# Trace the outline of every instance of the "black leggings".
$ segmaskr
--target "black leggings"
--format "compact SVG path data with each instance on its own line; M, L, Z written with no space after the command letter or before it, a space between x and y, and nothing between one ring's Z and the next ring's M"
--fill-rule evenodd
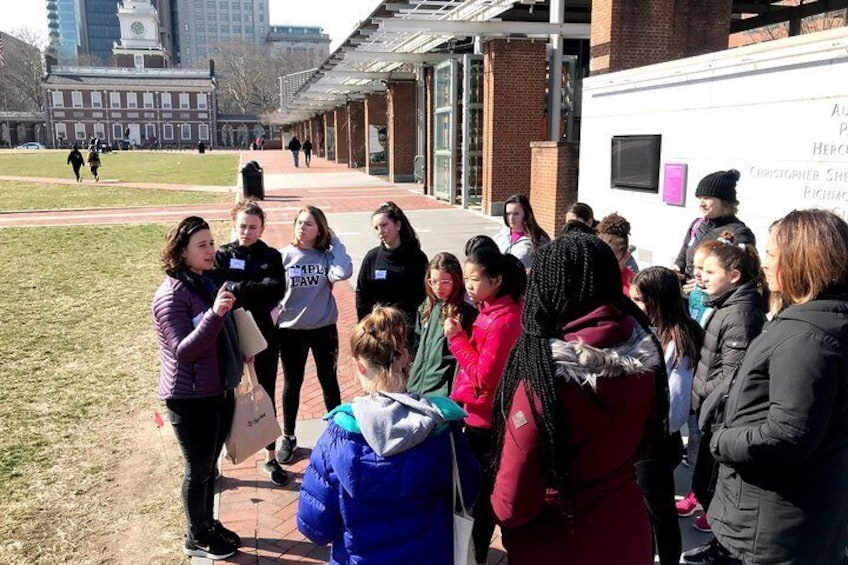
M170 400L165 401L170 421L185 461L185 469L181 492L181 496L186 518L188 535L193 539L203 535L212 527L214 516L214 496L216 464L232 422L234 406L234 397L231 390L224 395L209 398Z
M471 450L481 467L482 471L482 479L479 498L472 510L474 521L472 533L472 538L474 545L475 560L479 563L487 562L488 552L495 526L494 514L491 505L491 496L494 484L494 478L492 472L492 434L491 429L478 428L466 425L464 432L470 444Z
M341 404L341 396L337 376L337 364L339 344L337 328L333 325L307 330L279 329L277 334L284 379L282 398L284 433L290 436L294 435L300 399L300 392L303 382L308 354L311 348L316 367L317 377L322 389L325 408L329 411Z
M676 432L667 436L665 445L649 458L638 461L636 465L636 476L643 495L652 526L656 549L661 565L679 564L682 547L682 541L675 504L674 470L681 460L683 447L680 433Z
M269 332L263 331L265 337L268 344L267 348L255 356L254 365L259 383L270 397L273 409L276 417L276 386L278 367L278 345L273 331ZM275 450L275 442L271 442L266 448L268 450Z

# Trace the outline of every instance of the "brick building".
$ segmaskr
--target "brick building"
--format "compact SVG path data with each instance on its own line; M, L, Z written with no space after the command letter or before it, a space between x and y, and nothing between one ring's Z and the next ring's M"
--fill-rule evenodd
M323 141L316 149L331 159L372 172L380 171L370 164L378 156L386 161L390 181L421 181L423 192L458 205L480 207L485 214L500 214L505 198L514 193L528 193L545 229L556 233L563 224L566 208L577 199L582 83L584 78L728 49L731 34L787 22L789 29L801 29L797 22L833 8L823 0L814 0L794 5L780 0L715 0L523 0L516 2L469 0L424 4L410 0L386 0L323 62L283 108L284 121L293 134ZM372 126L385 123L385 152L373 151L370 141Z
M74 67L52 67L44 81L44 101L50 138L48 145L56 147L85 142L91 135L111 143L125 141L140 147L181 148L196 145L201 141L211 146L217 145L214 133L217 129L215 95L216 81L212 72L170 69L149 69Z

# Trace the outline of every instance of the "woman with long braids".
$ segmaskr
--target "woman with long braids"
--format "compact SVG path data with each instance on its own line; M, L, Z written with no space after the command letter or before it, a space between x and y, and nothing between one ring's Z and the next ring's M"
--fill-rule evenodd
M572 231L538 250L531 273L522 322L524 331L512 351L494 401L495 485L491 500L512 565L562 562L571 565L646 565L652 563L651 526L633 470L644 449L661 440L667 432L668 401L661 347L649 330L646 319L622 293L618 265L612 250L598 237Z

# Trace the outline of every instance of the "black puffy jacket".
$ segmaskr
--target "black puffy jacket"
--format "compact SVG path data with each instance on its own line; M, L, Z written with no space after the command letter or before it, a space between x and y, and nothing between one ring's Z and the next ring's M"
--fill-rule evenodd
M756 240L752 231L740 220L735 216L726 216L707 220L699 218L693 221L688 228L682 245L675 262L679 272L685 274L687 280L693 278L693 265L694 253L701 244L718 239L724 232L729 231L734 235L734 243L756 245Z
M716 460L721 463L715 496L708 512L713 532L724 546L747 564L826 565L842 563L848 529L848 296L837 296L788 307L766 325L760 337L751 345L728 396L724 425L715 432L709 446Z
M749 344L760 332L765 321L762 298L753 283L748 282L717 298L707 302L707 306L715 309L707 314L704 340L692 386L691 409L696 411L713 390L730 377L742 361Z
M272 309L278 305L285 293L285 274L280 252L260 240L249 247L241 246L237 241L222 245L216 253L214 264L214 277L220 285L225 281L235 282L236 307L242 307L253 314L254 318L266 339L273 333L273 324L271 316Z

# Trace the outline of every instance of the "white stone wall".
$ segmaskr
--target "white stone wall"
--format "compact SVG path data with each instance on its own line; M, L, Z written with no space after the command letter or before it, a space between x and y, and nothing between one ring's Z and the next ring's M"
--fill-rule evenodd
M637 245L639 264L671 265L691 221L698 215L695 191L699 179L712 171L736 168L742 175L737 188L740 205L739 217L753 229L762 251L770 223L794 208L830 208L848 219L848 28L840 28L592 78L584 80L580 162L579 199L594 207L597 218L616 210L632 222L632 243ZM659 194L610 188L611 138L615 135L662 134ZM685 163L688 167L685 207L663 204L662 166L667 163Z

